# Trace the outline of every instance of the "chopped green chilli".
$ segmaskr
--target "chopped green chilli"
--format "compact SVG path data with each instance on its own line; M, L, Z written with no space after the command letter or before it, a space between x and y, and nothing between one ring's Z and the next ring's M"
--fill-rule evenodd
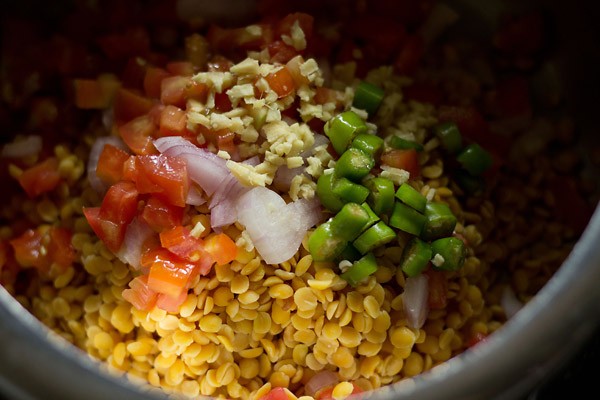
M332 185L332 192L336 195L344 202L363 203L367 198L370 192L366 187L354 182L353 182L346 178L342 177L334 181Z
M454 154L460 151L462 147L462 136L456 124L452 122L444 122L434 126L433 131L436 136L440 141L444 149L450 153Z
M466 249L463 241L456 237L451 236L435 240L431 243L432 257L432 263L436 269L455 271L461 268L464 263L466 255Z
M333 192L333 174L324 174L319 177L317 183L316 192L319 199L323 206L328 210L332 212L337 212L343 207L344 203L340 197Z
M475 176L479 176L489 168L490 168L493 162L491 155L479 145L474 142L462 150L457 156L458 161L466 171Z
M375 163L373 157L363 151L356 148L349 148L343 153L337 161L334 168L334 173L336 177L345 177L353 181L358 182L368 174L374 166Z
M403 183L398 189L395 196L401 201L406 204L413 208L421 213L425 211L427 200L422 194L415 189L408 183Z
M372 134L364 133L359 133L354 139L350 146L361 150L375 159L378 159L383 149L384 145L384 140L378 136Z
M329 138L336 152L341 155L348 147L356 135L360 133L366 133L367 128L365 122L357 114L352 111L346 111L334 117L334 118L327 122L324 128L325 133Z
M395 232L387 225L383 221L379 221L361 234L353 243L354 247L362 254L365 254L373 250L394 240L397 236Z
M416 237L414 237L405 245L400 264L402 271L409 277L417 275L426 268L432 257L432 250L430 245Z
M381 88L365 81L361 81L356 88L354 99L352 105L356 108L366 110L369 116L374 115L378 109L384 97L384 90Z
M347 270L340 275L342 279L346 280L351 286L356 286L366 279L369 276L376 272L378 268L376 259L373 253L368 253L358 260L353 263Z
M457 222L456 217L445 203L429 202L426 206L424 216L425 214L425 223L420 234L421 239L426 240L432 240L451 235L453 232Z
M411 207L400 202L395 202L393 210L389 222L391 226L413 235L420 235L426 220L425 216Z
M354 203L346 203L343 207L331 220L330 224L331 232L336 235L347 241L351 241L357 238L364 229L365 225L369 223L370 219L370 215L361 205Z
M309 237L308 242L308 247L314 261L329 261L334 259L339 256L345 248L348 242L332 231L330 220L318 226Z
M367 202L375 213L379 216L388 215L392 211L394 204L394 185L392 181L386 178L380 177L375 177L375 178L368 180L365 184L371 191L367 199Z
M388 141L389 146L396 149L402 149L406 150L409 149L413 149L419 152L423 151L424 149L423 145L415 141L405 139L395 135L392 135Z

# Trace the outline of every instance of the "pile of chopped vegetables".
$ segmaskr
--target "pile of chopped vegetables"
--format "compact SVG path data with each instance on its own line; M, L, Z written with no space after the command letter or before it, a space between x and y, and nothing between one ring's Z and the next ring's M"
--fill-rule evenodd
M572 126L567 119L552 124L535 114L526 77L540 68L542 19L537 13L510 20L494 35L492 56L443 34L460 16L447 6L428 1L356 2L332 24L323 5L308 0L300 9L266 0L257 3L263 18L248 24L212 23L185 11L190 2L146 4L112 2L107 6L77 4L63 27L38 46L54 56L39 70L21 67L17 56L5 67L11 83L3 82L4 108L15 115L0 157L3 182L11 182L0 216L0 284L49 328L127 378L191 398L202 396L266 400L341 399L421 374L474 346L496 330L538 292L568 254L591 214L583 183L577 180ZM7 27L10 37L21 38L30 27L24 22ZM120 28L135 15L140 24ZM537 139L532 146L523 145L535 133Z

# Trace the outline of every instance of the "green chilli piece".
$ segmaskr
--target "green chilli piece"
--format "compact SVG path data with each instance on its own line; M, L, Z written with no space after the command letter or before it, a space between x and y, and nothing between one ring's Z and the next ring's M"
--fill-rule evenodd
M365 210L369 216L369 220L363 230L367 229L380 220L379 216L374 212L368 204L368 203L365 202L360 205L365 209Z
M373 253L369 253L364 256L358 260L353 263L345 272L339 276L346 281L352 286L358 286L362 282L368 277L377 271L378 268L376 259Z
M344 203L333 191L333 173L329 174L325 174L321 175L317 181L316 193L322 205L328 210L332 212L338 212L343 207Z
M324 132L329 138L337 154L340 155L346 150L356 135L362 133L366 133L367 129L365 122L361 119L359 115L352 111L347 111L337 115L327 122L324 127Z
M359 184L353 182L346 178L343 177L336 180L332 183L332 190L334 194L340 198L343 202L348 203L350 202L355 203L362 203L366 200L369 195L370 191L366 187Z
M493 162L491 155L479 145L475 143L468 146L457 155L457 159L466 171L475 176L479 176L489 168L490 168Z
M381 88L365 81L361 81L356 88L352 105L356 108L366 110L369 116L374 115L378 109L384 97L384 90Z
M460 188L462 189L470 195L476 196L482 192L485 186L484 180L479 176L473 176L468 172L464 170L457 170L454 174L454 179Z
M380 137L373 134L363 133L359 133L354 139L351 144L351 147L356 148L370 155L373 159L378 159L381 154L383 150L384 144L384 140Z
M458 153L462 147L462 136L456 124L452 122L444 122L434 126L433 131L441 143L443 148L447 151L452 154Z
M361 205L354 203L347 203L342 208L330 221L330 229L333 234L338 236L347 241L352 241L360 235L366 225L370 220L370 214Z
M383 221L379 221L365 231L351 244L363 255L378 247L382 246L390 242L396 238L396 233L387 225Z
M388 141L389 146L396 149L402 149L406 150L411 149L415 149L418 153L424 150L423 145L417 142L405 139L395 135L391 135Z
M417 275L423 271L426 268L432 257L432 250L430 245L416 237L413 237L406 245L403 250L402 256L400 264L402 270L407 276L412 277Z
M421 194L420 192L415 189L408 183L403 183L397 190L395 195L399 200L413 208L421 213L425 212L425 208L427 201L426 197Z
M308 242L308 247L314 261L331 261L340 255L347 245L347 241L338 235L334 234L331 228L331 220L318 226L309 237Z
M392 211L394 204L394 199L395 193L394 184L390 179L379 177L375 177L364 184L372 191L367 199L367 202L372 209L374 213L378 215L378 216L387 215Z
M363 178L371 171L375 164L373 157L359 149L350 147L339 158L336 163L334 169L334 173L336 177L345 177L355 182L359 182Z
M457 219L447 205L443 203L433 202L426 203L425 214L425 223L423 229L420 234L420 238L424 240L429 241L448 236L452 234L457 223Z
M389 222L391 226L416 236L420 235L426 220L425 216L411 207L401 202L395 202L393 210Z
M456 237L451 236L435 240L431 244L432 256L434 260L438 253L443 258L443 262L437 266L435 262L433 264L434 268L444 270L455 271L459 269L463 266L466 256L466 248L463 241Z

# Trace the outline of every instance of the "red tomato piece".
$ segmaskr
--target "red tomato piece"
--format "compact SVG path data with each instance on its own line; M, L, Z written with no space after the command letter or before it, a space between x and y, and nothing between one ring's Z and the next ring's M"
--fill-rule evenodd
M161 95L161 85L163 80L171 76L168 71L162 68L156 67L148 67L146 71L143 84L145 93L149 97L159 99Z
M189 61L171 61L166 66L167 71L173 75L186 76L190 76L194 75L194 68L193 64Z
M134 119L120 126L118 129L119 134L123 140L131 150L133 152L140 155L155 154L157 151L153 144L153 138L157 130L157 128L153 121L147 113Z
M150 196L141 214L141 216L152 229L158 232L175 227L182 224L184 208L173 205L156 196Z
M9 241L9 242L13 249L16 261L23 267L35 267L41 269L46 269L48 266L48 262L47 255L42 250L42 244L43 236L37 231L32 229L28 229L20 236Z
M276 387L272 389L264 396L259 400L290 400L290 398L284 388L280 387Z
M23 171L23 172L18 178L18 182L28 195L29 197L33 198L45 193L53 190L58 186L62 179L58 170L59 162L54 156L47 159Z
M226 112L231 111L233 107L230 99L226 92L222 92L220 93L215 93L214 97L215 107L216 110L222 113Z
M275 72L269 74L265 77L270 87L278 96L280 98L284 97L292 93L295 89L295 83L293 78L288 68L284 66L284 67Z
M114 102L114 116L117 121L129 121L137 117L147 114L154 105L154 101L151 99L143 96L131 90L123 88L119 88L116 92Z
M476 332L471 335L467 341L466 345L470 348L486 340L486 339L488 335L485 334L480 332Z
M184 108L186 104L186 89L192 81L190 77L178 76L172 76L163 79L161 83L161 90L160 99L163 104L168 105L173 105L182 108Z
M122 244L128 224L130 223L137 213L138 195L138 191L133 183L125 181L121 181L109 188L103 200L101 207L84 208L83 211L86 218L91 227L98 237L104 242L108 249L114 252L118 251Z
M179 312L180 307L184 303L187 298L188 292L187 290L182 290L179 296L174 297L161 293L158 294L156 304L157 307L168 312L176 313Z
M189 229L180 225L167 230L162 231L159 236L162 247L163 247L179 257L193 261L199 260L201 256L203 256L205 252L203 241L192 236Z
M175 256L168 259L162 259L154 262L150 268L148 279L148 287L156 292L165 294L174 298L180 297L182 291L186 289L196 265L191 262L179 259Z
M209 89L207 85L202 83L197 82L193 80L190 80L185 88L184 92L184 96L186 100L191 99L197 100L201 102L205 102L206 101Z
M291 36L292 31L292 27L297 23L304 33L307 41L309 41L312 36L313 32L314 20L313 16L300 12L289 14L282 19L278 24L276 28L276 36L279 37L283 35Z
M187 117L185 111L175 106L171 105L168 105L162 110L160 118L159 127L160 136L183 136L186 130L187 122Z
M124 289L122 293L123 298L130 303L136 308L140 310L144 310L148 311L152 309L156 303L158 294L148 286L148 275L141 275L130 281L129 288Z
M428 305L430 309L445 309L447 305L447 298L448 284L446 276L443 271L436 271L429 268L424 272L428 277Z
M117 90L120 86L120 83L116 80L105 79L101 80L83 79L74 79L73 83L75 95L75 105L81 109L105 109L110 106Z
M420 173L420 167L416 150L412 149L405 150L403 149L395 149L381 155L381 163L395 168L399 168L408 171L410 175L410 179L416 178Z
M58 227L54 227L49 230L50 242L48 252L53 262L65 268L73 264L77 259L77 252L71 243L72 235L71 231L65 228Z
M128 153L110 144L106 144L101 152L96 169L96 175L104 182L111 185L116 183L123 178L123 170L125 162L130 158Z
M270 43L267 47L270 57L271 63L276 63L285 64L298 54L298 51L293 47L280 40L277 40L272 43Z
M186 163L184 159L177 157L171 157L160 154L155 156L136 156L136 176L134 180L140 193L158 193L162 196L169 202L174 205L181 207L185 207L189 186L189 181Z
M204 242L204 247L207 253L209 253L218 265L224 265L234 260L237 255L237 247L234 241L230 237L223 233L214 234L207 237Z

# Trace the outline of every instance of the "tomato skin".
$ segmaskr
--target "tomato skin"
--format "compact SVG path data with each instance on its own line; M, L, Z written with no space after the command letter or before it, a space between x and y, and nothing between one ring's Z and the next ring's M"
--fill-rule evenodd
M222 113L226 112L231 111L233 107L230 99L226 92L222 92L218 93L215 93L214 97L215 105L215 109L220 112Z
M159 130L160 136L181 136L185 135L187 123L187 117L185 111L173 105L167 105L161 112L159 124Z
M223 233L214 234L207 237L204 242L204 247L206 251L215 261L219 265L224 265L234 260L237 255L237 247L234 241L230 237Z
M150 311L156 303L158 294L148 286L148 275L142 275L134 278L129 284L129 288L124 289L122 293L124 299L132 304L136 309Z
M59 162L54 156L47 159L23 171L23 172L18 178L18 182L28 195L30 198L34 198L44 193L51 191L57 187L62 180L62 178L58 170Z
M299 26L303 31L307 41L309 41L313 33L314 19L312 15L300 12L297 12L286 15L277 25L276 30L276 36L281 37L279 36L284 35L291 36L292 26L297 22Z
M160 232L166 229L169 229L182 224L184 208L172 205L157 196L150 196L141 214L141 216L151 228L157 232Z
M265 77L270 87L278 96L280 98L284 97L292 93L295 89L295 83L293 78L288 68L284 66L284 67L275 72L269 74Z
M443 271L436 271L429 268L424 272L428 277L428 305L430 309L445 309L447 305L447 298L448 284L447 279Z
M285 64L298 54L298 51L293 47L280 40L277 40L267 46L268 51L271 58L270 59L271 63L278 63Z
M137 117L147 114L154 105L154 101L151 99L143 96L131 90L120 87L116 92L114 100L114 114L116 121L129 121Z
M476 332L471 335L470 336L466 344L467 347L469 348L473 347L482 342L486 340L488 335L485 334L480 332Z
M184 159L176 157L171 157L162 154L158 155L137 156L135 166L136 170L134 180L140 193L155 193L161 196L174 206L185 207L187 196L189 189L189 181L186 163Z
M123 168L125 163L129 157L128 153L110 144L106 144L101 152L96 169L96 175L104 182L111 185L116 183L122 179L123 175Z
M119 135L131 150L134 153L140 155L156 154L157 151L153 144L153 138L155 135L157 128L150 116L146 114L133 119L118 128Z
M72 235L71 231L65 228L57 227L52 227L49 232L50 239L50 243L48 252L53 262L65 268L74 263L77 259L77 252L71 243Z
M122 244L128 224L132 221L137 212L138 196L138 192L133 183L125 181L122 181L110 187L106 194L100 207L92 207L83 209L84 214L94 232L104 242L108 249L114 252L118 251Z
M280 387L276 387L272 389L265 396L261 397L261 399L259 400L290 400L290 398L287 394L284 388Z
M189 229L183 226L176 226L168 230L162 231L160 234L160 241L163 248L167 249L175 255L184 259L193 260L197 260L204 254L204 242L200 239L193 237Z
M41 251L43 237L38 231L31 229L27 229L23 234L18 237L13 239L9 242L13 249L16 261L23 267L30 267L45 268L47 265L47 261L45 256Z
M405 150L403 149L395 149L381 155L381 163L389 166L406 170L410 175L409 179L413 179L419 176L420 172L420 167L416 150L412 149Z

